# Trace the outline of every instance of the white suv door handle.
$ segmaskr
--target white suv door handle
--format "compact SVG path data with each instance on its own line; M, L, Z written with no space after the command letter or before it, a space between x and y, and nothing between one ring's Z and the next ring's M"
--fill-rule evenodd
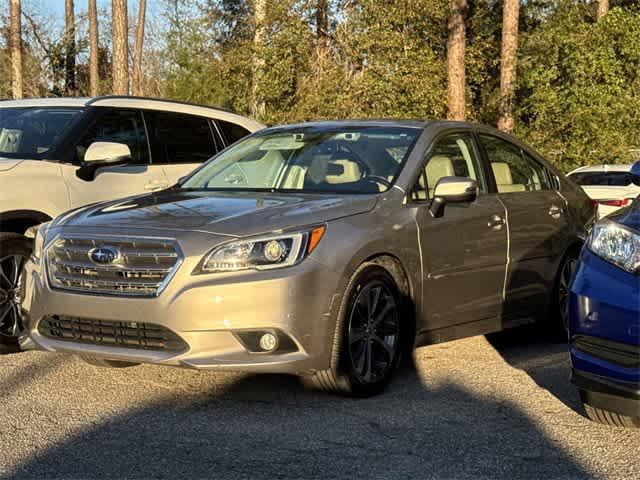
M168 182L163 180L155 180L149 182L144 186L145 190L154 191L163 189L167 187L168 186Z

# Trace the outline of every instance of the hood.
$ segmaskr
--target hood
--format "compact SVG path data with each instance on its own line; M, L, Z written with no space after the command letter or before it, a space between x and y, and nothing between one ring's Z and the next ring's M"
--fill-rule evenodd
M78 211L64 219L59 225L66 227L143 228L170 231L199 231L219 235L244 236L324 222L337 218L363 213L372 209L376 203L376 195L335 195L233 192L203 192L167 190L158 193L98 204Z
M15 167L19 164L25 160L19 159L13 159L5 158L0 156L0 172L2 172L10 170Z
M617 211L607 217L609 219L625 226L633 229L640 232L640 197L638 197L631 205L627 207Z

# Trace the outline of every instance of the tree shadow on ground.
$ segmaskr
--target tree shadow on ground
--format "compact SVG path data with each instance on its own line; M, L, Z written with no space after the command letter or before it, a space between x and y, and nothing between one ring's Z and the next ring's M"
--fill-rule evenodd
M352 478L588 478L588 474L542 432L515 406L478 397L456 383L434 386L420 379L414 368L404 368L386 393L378 397L357 400L323 394L304 389L296 378L282 375L241 376L222 392L200 391L194 394L167 397L75 433L67 440L36 453L9 472L8 478Z
M570 382L570 375L571 367L567 341L559 335L550 334L536 325L531 325L487 335L487 339L508 364L527 373L540 387L546 389L560 401L576 412L582 415L583 411L579 397L575 388Z

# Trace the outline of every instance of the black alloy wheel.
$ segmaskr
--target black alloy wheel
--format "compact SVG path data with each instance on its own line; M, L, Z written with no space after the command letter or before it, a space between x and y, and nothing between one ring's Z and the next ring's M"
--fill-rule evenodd
M352 372L358 381L364 384L375 384L385 380L395 367L400 347L400 328L399 307L396 297L385 282L378 280L373 280L362 287L355 298L348 319L348 351Z
M19 254L11 254L0 257L0 335L14 338L21 334L25 328L22 321L22 317L20 311L22 270L27 258Z
M23 298L23 267L31 254L33 241L20 234L1 232L0 237L0 353L9 353L19 351L18 338L25 332L26 326L23 320L21 305Z
M569 304L570 292L570 284L578 266L578 259L572 256L564 261L558 280L558 308L559 316L565 331L568 331L569 325L569 312L570 308Z

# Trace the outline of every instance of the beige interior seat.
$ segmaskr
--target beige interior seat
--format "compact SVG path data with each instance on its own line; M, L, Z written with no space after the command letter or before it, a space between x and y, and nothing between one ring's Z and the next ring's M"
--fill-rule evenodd
M305 167L298 165L292 165L288 169L285 180L282 186L283 188L300 190L304 188L304 183L306 171L307 170Z
M330 184L339 184L343 183L356 182L362 178L362 174L359 164L349 159L333 159L328 163L342 167L343 172L337 175L326 175L326 182Z
M453 163L449 157L444 155L434 155L429 161L426 166L426 174L429 190L429 195L432 199L434 193L436 184L441 178L455 175ZM420 189L424 190L423 179L422 175L420 181L421 182Z
M510 166L505 162L492 162L491 164L499 193L506 193L526 191L526 186L522 184L514 184Z

